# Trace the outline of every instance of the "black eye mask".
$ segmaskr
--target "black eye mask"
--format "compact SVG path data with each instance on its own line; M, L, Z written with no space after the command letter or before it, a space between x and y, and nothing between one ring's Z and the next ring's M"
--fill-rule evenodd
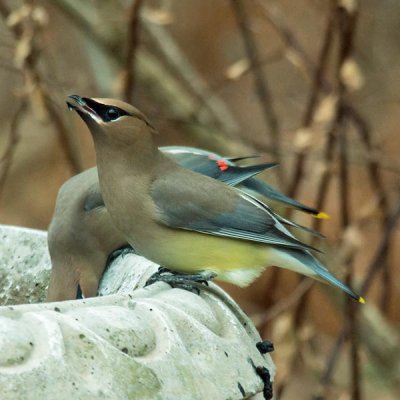
M89 98L82 98L85 102L91 109L95 111L98 116L101 117L104 122L110 122L115 120L124 115L131 115L119 107L114 106L110 106L99 103Z

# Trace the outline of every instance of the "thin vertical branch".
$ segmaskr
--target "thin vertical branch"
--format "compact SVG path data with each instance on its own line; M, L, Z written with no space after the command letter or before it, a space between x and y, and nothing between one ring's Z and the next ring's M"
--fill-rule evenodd
M367 269L367 271L362 283L360 293L364 296L366 295L372 283L375 276L380 269L383 261L387 256L389 245L396 227L400 218L400 201L398 201L397 207L389 214L384 227L382 237L374 256ZM341 349L348 337L350 328L347 322L343 326L341 331L338 336L327 359L326 368L321 379L321 387L322 385L321 393L323 393L325 389L331 382ZM319 395L317 398L321 398Z
M0 161L1 170L0 173L0 196L2 195L9 171L10 171L16 148L20 138L18 131L19 124L21 119L21 115L25 112L27 105L25 101L22 101L17 110L14 116L11 121L10 127L10 131L9 142L7 147Z
M332 166L335 142L336 141L335 132L337 125L341 118L339 110L337 110L334 123L328 133L328 135L324 150L323 161L324 164L322 173L318 185L316 199L314 203L316 209L321 210L324 206L327 197L329 185L332 177ZM313 286L312 284L301 298L294 312L294 320L296 329L299 329L301 324L304 319L304 316L307 306L309 295ZM319 231L323 220L319 219L313 219L313 229ZM301 280L306 278L300 277Z
M75 150L70 136L68 131L65 127L62 119L58 114L52 104L52 100L37 68L37 61L39 52L37 47L33 41L34 36L41 27L37 25L31 20L27 21L33 26L28 28L32 30L32 41L30 44L30 51L23 60L20 68L24 75L26 90L26 96L30 95L36 99L47 115L49 115L54 125L63 129L58 129L59 138L66 155L68 161L71 167L72 173L78 173L83 169L79 155ZM21 22L8 27L17 41L22 40L24 33L24 26ZM0 15L5 22L12 13L2 0L0 0ZM29 15L28 19L32 17ZM31 103L33 105L34 99ZM30 4L32 8L34 6Z
M338 140L339 150L339 168L340 189L339 193L341 208L341 221L342 233L349 226L350 222L349 195L348 191L349 185L347 147L344 122L345 112L345 107L346 87L341 78L341 72L344 64L350 56L353 48L353 44L356 21L358 16L356 10L350 11L338 5L336 5L332 26L336 26L339 36L339 47L338 60L336 68L336 78L337 86L336 90L337 100L336 111L335 115L325 148L325 168L318 187L317 194L317 201L316 208L321 209L324 203L332 174L331 165L333 158L333 147ZM350 359L352 378L352 400L361 400L358 338L355 303L349 299L346 307L347 311L347 320L345 324L349 326L350 340ZM295 322L300 323L306 304L307 295L302 300L295 314ZM348 268L346 279L347 283L351 285L352 281L352 258L346 260L346 264ZM312 119L312 113L306 112L304 121L309 123ZM318 229L321 222L318 220L314 220L314 228ZM339 346L343 340L343 334L338 338ZM329 363L329 371L333 371L333 367ZM318 77L318 73L314 76Z
M354 302L351 298L346 298L347 319L347 323L349 327L350 351L352 383L352 399L357 400L361 399L360 374L360 370L358 330L357 311L358 304ZM343 233L349 227L350 223L349 193L348 190L349 186L348 171L347 142L345 128L339 132L339 178L340 182L339 189L341 212L341 225ZM353 283L353 256L350 256L345 262L347 272L345 281L347 285L351 287Z
M368 153L367 168L372 187L378 198L378 207L380 208L382 216L382 227L384 227L389 216L388 210L389 208L389 204L385 189L380 172L380 168L378 162L373 154L374 150L371 137L372 136L368 125L362 117L350 106L346 106L345 111L349 119L353 122ZM389 264L386 256L382 260L381 271L382 269L382 287L380 305L383 312L387 311L391 296L391 277Z
M132 0L129 10L128 17L127 44L127 48L123 70L123 75L122 96L125 101L129 103L132 103L135 84L135 64L134 60L137 47L139 43L140 21L140 10L143 4L144 0Z
M266 125L269 129L271 137L271 145L274 155L279 163L280 155L280 135L279 130L280 130L278 118L274 108L273 101L268 83L263 70L258 51L248 20L245 9L241 0L231 0L232 8L234 12L236 20L242 36L247 55L249 59L253 73L255 89L261 106ZM276 171L282 171L282 167ZM282 180L283 176L281 174L280 179Z
M390 242L394 231L400 218L400 199L397 199L397 207L393 212L389 213L383 230L382 237L381 241L377 248L375 256L367 269L367 273L361 286L361 293L364 294L367 292L371 285L374 277L381 267L382 262L387 256L388 251Z
M378 195L379 202L385 221L389 215L389 203L386 192L380 172L380 166L373 154L374 150L375 150L372 143L372 136L370 128L362 116L350 105L346 104L344 108L346 115L354 124L365 147L369 154L368 165L367 165L371 183Z
M337 77L339 84L339 93L341 99L346 95L346 88L341 78L341 74L344 64L352 54L356 25L358 14L358 9L351 10L345 7L338 7L339 48L339 61L337 71ZM359 400L362 398L361 387L361 379L359 353L359 337L356 304L348 297L346 304L347 318L347 322L349 326L350 353L350 357L352 384L352 400ZM340 186L341 220L342 232L346 230L350 224L349 194L348 189L349 185L348 174L347 143L344 128L339 133L339 146L340 174L339 172ZM346 261L347 267L346 282L351 288L353 281L353 256ZM343 104L341 104L341 114L344 116Z
M289 26L285 22L283 16L283 12L281 12L275 4L268 3L263 0L258 0L257 2L262 9L264 15L271 26L277 33L280 37L286 49L289 49L291 53L295 55L296 59L301 61L303 69L305 70L306 74L314 68L313 63L304 50L299 41L291 30Z
M308 127L311 125L316 108L317 105L318 95L322 89L323 83L323 79L333 41L336 11L336 1L332 1L331 7L325 29L324 38L317 65L315 70L310 93L302 123L303 127ZM307 156L307 150L299 150L294 165L293 174L289 183L287 192L290 197L296 197L301 185L304 175L304 169Z

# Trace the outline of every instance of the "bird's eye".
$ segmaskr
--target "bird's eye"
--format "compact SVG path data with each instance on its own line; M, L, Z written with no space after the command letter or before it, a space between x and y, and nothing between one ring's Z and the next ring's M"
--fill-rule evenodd
M114 108L109 108L106 112L107 119L110 121L112 121L118 119L121 115L118 109Z

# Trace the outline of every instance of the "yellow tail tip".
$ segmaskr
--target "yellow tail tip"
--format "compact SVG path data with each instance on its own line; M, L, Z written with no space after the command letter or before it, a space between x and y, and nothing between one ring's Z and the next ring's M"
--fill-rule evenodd
M364 298L360 296L358 300L359 303L364 304L366 303Z
M315 218L322 219L329 219L331 218L329 214L326 213L321 211L322 212L319 212L316 216L315 214Z

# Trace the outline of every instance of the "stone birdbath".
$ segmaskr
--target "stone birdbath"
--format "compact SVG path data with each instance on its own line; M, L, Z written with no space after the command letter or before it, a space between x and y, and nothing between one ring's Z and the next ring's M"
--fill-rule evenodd
M270 386L265 377L265 372L273 380L275 368L268 353L263 355L255 347L261 338L250 320L227 294L215 284L199 285L200 294L176 288L160 282L144 287L146 281L159 267L138 255L130 254L117 258L106 271L101 283L98 297L64 302L45 303L46 293L51 265L47 247L47 234L43 231L0 225L0 400L124 399L195 400L261 399L269 397Z

